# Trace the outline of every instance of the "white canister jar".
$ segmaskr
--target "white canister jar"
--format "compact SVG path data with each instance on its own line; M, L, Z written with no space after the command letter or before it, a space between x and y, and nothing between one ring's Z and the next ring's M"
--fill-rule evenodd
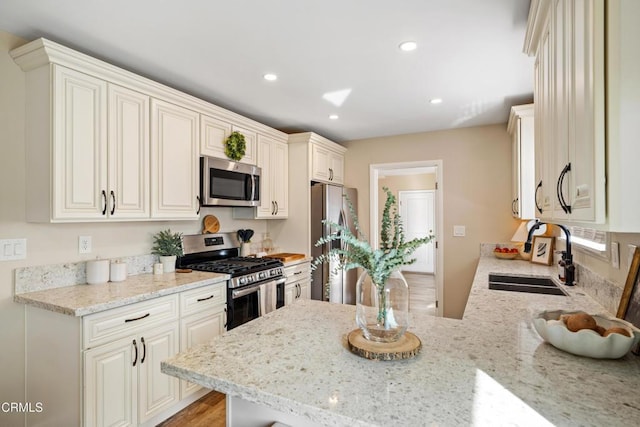
M111 262L110 267L110 282L119 282L127 280L127 264L118 260Z
M109 260L103 260L97 259L95 260L87 261L86 266L86 278L87 284L96 284L107 283L109 280L110 268L109 264Z

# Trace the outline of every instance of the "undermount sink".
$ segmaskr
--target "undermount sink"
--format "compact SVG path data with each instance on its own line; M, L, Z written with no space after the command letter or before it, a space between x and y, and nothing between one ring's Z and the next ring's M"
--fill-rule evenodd
M489 273L489 289L542 294L566 296L569 295L553 281L550 277L536 276L527 276L513 275L493 273Z

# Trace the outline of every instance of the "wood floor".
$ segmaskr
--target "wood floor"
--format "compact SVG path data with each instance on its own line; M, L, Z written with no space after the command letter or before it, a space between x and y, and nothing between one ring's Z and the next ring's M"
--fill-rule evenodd
M410 295L410 299L409 303L411 312L419 312L433 315L437 315L436 304L435 276L431 274L404 272L402 272L409 286Z
M212 391L200 399L162 423L157 427L181 427L185 426L194 427L224 427L226 414L224 394ZM433 275L426 274L405 272L403 274L409 285L410 293L410 311L415 312L421 312L436 316L436 309L435 300L436 296L435 287L435 279Z
M216 391L212 391L173 416L158 425L158 427L225 427L226 421L225 395Z

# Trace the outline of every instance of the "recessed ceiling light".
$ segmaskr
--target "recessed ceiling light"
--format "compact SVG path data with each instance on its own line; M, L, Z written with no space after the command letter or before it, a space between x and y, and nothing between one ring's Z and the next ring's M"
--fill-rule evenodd
M406 42L402 42L399 46L400 50L404 51L406 52L415 50L417 47L417 43L414 41L404 41Z
M329 119L334 120L336 120L340 117L336 114L331 114L330 116L329 114Z
M444 101L440 98L434 98L429 100L429 102L432 104L439 104L443 102Z
M268 81L273 81L277 80L277 75L272 73L268 73L263 75L263 78Z

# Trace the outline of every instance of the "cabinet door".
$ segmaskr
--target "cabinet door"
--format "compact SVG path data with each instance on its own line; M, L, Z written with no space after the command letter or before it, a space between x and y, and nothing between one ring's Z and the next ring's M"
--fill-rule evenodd
M136 339L137 353L133 343L133 339L126 338L86 351L84 355L84 426L132 426L137 425L136 419L137 367L140 355L140 341Z
M109 171L108 208L107 215L113 218L122 219L148 218L150 216L149 195L149 97L129 89L109 84L108 98L109 110L109 129L108 136L109 146L108 166Z
M156 218L177 219L197 219L199 210L199 114L187 109L160 100L152 99L151 148L151 179L152 217Z
M567 12L567 27L570 31L571 42L569 80L569 112L570 135L569 156L572 162L571 175L571 186L568 191L572 207L571 220L604 222L605 177L604 107L604 19L603 2L593 1L571 1Z
M139 350L139 363L138 368L139 376L138 405L139 423L143 423L155 415L168 408L179 401L179 379L160 372L160 362L175 355L179 352L179 329L178 322L174 322L153 329L139 335L143 350Z
M329 178L331 182L338 184L344 184L344 156L341 154L329 151Z
M256 209L256 218L270 218L275 212L275 206L272 192L270 175L271 176L273 172L271 168L272 163L271 156L271 141L267 138L260 135L257 142L257 164L261 169L260 200L260 205Z
M295 283L289 283L285 285L285 305L289 305L291 304L297 299L298 295L298 282L293 282Z
M312 165L311 176L312 180L319 181L330 182L329 169L330 165L329 154L330 154L329 150L325 148L318 144L312 143L311 146L311 155Z
M246 145L245 154L239 162L250 164L257 165L257 154L256 150L257 136L256 132L247 129L236 125L232 125L232 131L236 131L240 133L245 137L245 141Z
M299 299L311 299L311 284L310 280L304 280L299 283L299 287L300 291L299 295Z
M181 352L193 346L204 343L221 334L226 330L226 316L225 305L218 305L215 309L202 312L181 320L180 345ZM201 386L187 381L180 380L181 396L181 400L195 392L201 389Z
M549 24L542 38L539 54L539 73L540 87L538 92L539 96L535 101L540 107L540 112L536 117L541 118L535 122L539 124L539 133L536 133L536 164L539 175L536 186L539 217L548 220L553 218L554 203L556 191L554 171L553 133L552 119L553 115L552 107L553 103L551 85L552 68L550 30Z
M54 192L52 219L106 219L107 205L107 85L105 81L54 64L53 69L53 94L54 106L53 111L54 143L53 176L52 191Z
M209 156L219 158L227 159L225 152L225 142L231 132L232 125L230 123L202 114L200 118L201 132L200 154L204 156Z
M275 212L272 218L288 218L288 144L275 141L271 141L271 196L275 204Z
M552 77L551 81L552 113L551 121L552 129L551 140L552 156L549 162L552 166L551 178L557 189L553 203L553 219L566 219L569 214L563 208L560 199L566 204L571 204L569 197L571 185L571 174L565 170L570 167L569 150L569 112L568 103L569 97L568 90L569 86L568 81L570 64L568 55L570 51L569 31L567 27L568 17L565 11L568 2L561 0L554 0L551 12L551 53Z

